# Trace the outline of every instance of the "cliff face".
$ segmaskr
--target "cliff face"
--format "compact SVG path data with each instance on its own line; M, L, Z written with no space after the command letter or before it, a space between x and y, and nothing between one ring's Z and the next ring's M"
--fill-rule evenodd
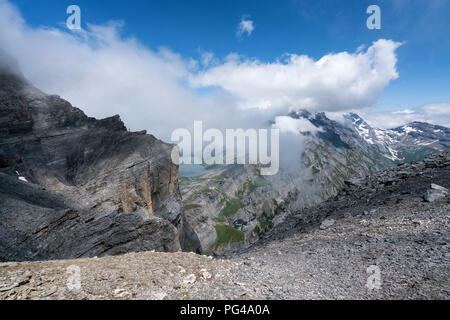
M33 87L20 77L9 74L0 74L0 201L0 261L72 258L106 255L145 250L176 251L180 249L179 236L182 226L182 208L178 182L178 166L173 164L170 157L173 146L162 142L144 132L130 133L118 116L102 120L87 117L83 112L59 97L46 95Z

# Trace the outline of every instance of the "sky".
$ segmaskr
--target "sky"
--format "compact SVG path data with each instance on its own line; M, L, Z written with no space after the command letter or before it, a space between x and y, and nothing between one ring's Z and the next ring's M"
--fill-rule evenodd
M90 116L103 117L119 114L133 131L145 129L166 140L174 128L187 127L195 120L204 120L212 127L257 127L266 121L300 108L332 113L357 112L374 125L381 127L394 127L410 121L425 121L450 126L450 0L391 0L387 1L363 0L297 0L275 1L226 0L159 1L147 0L109 1L73 0L0 0L0 49L17 60L22 73L35 85L46 92L58 94L83 110ZM81 32L66 29L66 8L73 3L81 8ZM369 30L366 25L368 6L374 4L381 8L381 30Z

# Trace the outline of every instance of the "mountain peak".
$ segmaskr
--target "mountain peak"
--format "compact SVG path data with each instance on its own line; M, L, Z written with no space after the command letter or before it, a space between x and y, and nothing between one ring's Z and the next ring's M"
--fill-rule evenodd
M344 117L349 120L347 124L351 128L358 133L359 136L368 143L372 145L378 146L382 154L387 158L396 161L401 161L420 160L425 156L435 152L444 150L450 148L450 142L449 138L450 132L448 128L424 122L416 121L391 129L387 129L373 128L358 115L354 113L350 113Z

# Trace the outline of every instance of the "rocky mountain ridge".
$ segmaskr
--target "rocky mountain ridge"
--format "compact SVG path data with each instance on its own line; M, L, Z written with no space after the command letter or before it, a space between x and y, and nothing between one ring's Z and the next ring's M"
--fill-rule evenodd
M345 117L351 127L360 134L361 137L370 144L379 146L381 152L387 158L397 162L404 162L419 161L431 154L450 149L450 128L421 122L414 122L392 129L387 129L373 128L357 114L351 113Z
M35 88L19 75L2 72L0 80L0 197L2 205L0 209L0 261L16 261L73 258L120 254L132 251L156 250L161 251L180 251L179 235L183 232L183 211L178 182L178 167L171 162L172 145L166 144L143 132L129 132L118 116L100 120L89 118L79 109L57 96L47 95Z

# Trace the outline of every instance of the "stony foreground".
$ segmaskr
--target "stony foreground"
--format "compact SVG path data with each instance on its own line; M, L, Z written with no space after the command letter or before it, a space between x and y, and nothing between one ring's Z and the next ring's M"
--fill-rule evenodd
M350 298L363 299L379 298L384 299L448 299L450 295L449 215L450 205L446 204L433 205L427 208L428 203L414 203L417 209L406 216L404 206L399 205L394 208L381 208L368 216L342 219L327 229L289 238L260 247L237 258L222 260L186 253L142 253L96 259L29 263L8 263L0 265L0 299L346 299ZM370 289L366 286L371 275L367 270L372 265L379 266L381 273L381 289ZM76 289L77 267L80 271L81 290Z
M113 257L44 262L0 264L0 299L450 299L450 198L447 190L450 186L449 152L423 163L402 166L363 180L349 182L349 187L336 197L315 208L298 213L274 229L267 238L245 252L237 253L227 259L219 259L187 253L139 253Z

